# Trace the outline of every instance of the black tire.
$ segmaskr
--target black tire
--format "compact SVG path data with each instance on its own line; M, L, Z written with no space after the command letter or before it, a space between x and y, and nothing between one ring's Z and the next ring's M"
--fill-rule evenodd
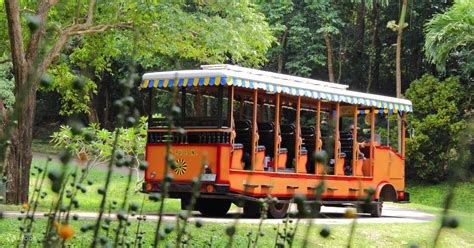
M216 217L221 217L226 215L229 210L231 205L231 201L226 199L199 199L196 205L197 209L201 214L205 216Z
M382 216L382 212L383 204L380 200L379 202L376 202L372 204L370 213L371 217L377 217L377 218Z
M261 215L261 206L258 202L250 201L246 201L244 205L243 210L245 216L250 217L259 218Z
M379 201L375 201L377 202L372 202L374 203L360 205L357 210L360 213L370 214L371 217L381 217L382 214L383 202Z
M284 203L279 202L275 203L269 203L268 210L268 215L270 218L274 218L277 219L286 217L287 213L288 215L288 211L290 204L288 203Z

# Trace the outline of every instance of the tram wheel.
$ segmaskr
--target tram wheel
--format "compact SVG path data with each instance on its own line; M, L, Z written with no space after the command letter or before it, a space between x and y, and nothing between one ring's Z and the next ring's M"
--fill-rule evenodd
M286 217L290 204L288 203L284 203L278 202L276 203L270 203L268 207L268 213L269 217L274 218L282 218Z
M199 199L197 202L197 209L201 214L205 216L220 217L225 216L229 210L231 205L231 201L226 199Z
M382 206L383 208L382 204L383 204L380 200L379 202L375 202L373 205L372 203L370 215L373 217L381 217L382 213Z
M373 217L381 217L382 213L383 203L382 201L377 201L372 203L366 204L364 204L360 206L359 205L358 212L363 213L370 214L372 218Z

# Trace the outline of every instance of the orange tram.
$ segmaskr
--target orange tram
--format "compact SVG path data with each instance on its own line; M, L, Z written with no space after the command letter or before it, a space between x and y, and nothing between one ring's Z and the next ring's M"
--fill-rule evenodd
M259 199L270 196L277 200L269 201L268 212L269 217L280 218L286 216L292 198L296 195L303 195L307 201L320 201L321 205L340 206L358 203L372 188L372 202L361 208L361 212L377 217L381 215L383 201L402 202L409 201L409 193L405 192L405 115L413 109L409 100L351 91L344 85L229 65L205 65L199 70L188 70L145 73L140 86L149 90L150 111L146 150L146 159L149 164L145 174L144 192L161 192L166 173L174 175L166 191L168 197L181 199L181 205L184 210L190 203L193 190L193 179L200 178L199 195L194 208L204 215L221 216L227 213L232 203L244 208L244 214L255 215L260 214ZM322 149L328 154L328 161L324 164L317 163L314 154ZM173 126L168 124L173 105L180 107L181 111L174 111ZM325 185L323 193L317 197L316 189L323 179ZM166 165L167 148L174 162L172 168Z

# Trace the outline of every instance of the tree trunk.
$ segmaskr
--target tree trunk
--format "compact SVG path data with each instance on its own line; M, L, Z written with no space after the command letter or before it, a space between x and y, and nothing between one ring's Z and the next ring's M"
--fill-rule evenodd
M7 17L13 65L13 71L15 79L15 93L16 99L14 108L18 111L17 128L12 132L11 143L7 150L5 165L5 175L7 179L7 183L6 202L17 204L27 202L28 198L29 180L29 169L31 161L31 147L32 125L33 120L32 115L34 112L35 102L28 95L31 89L26 88L28 65L31 61L27 62L25 56L23 48L23 38L21 29L19 5L17 1L11 0L4 1ZM22 102L26 103L23 109Z
M29 174L32 157L31 145L34 116L34 111L36 107L36 90L30 89L30 93L18 117L18 128L14 131L12 136L6 163L7 191L6 198L8 203L18 204L28 202L29 178Z
M398 25L398 30L396 48L396 97L401 97L401 55L402 39L402 35L405 23L406 10L407 6L407 1L409 0L403 0L402 11L401 9L400 19Z
M97 110L97 106L94 100L94 97L91 92L90 97L91 100L88 103L89 113L87 114L87 118L89 123L100 123Z
M402 35L405 23L405 20L407 5L408 0L403 0L402 10L401 10L399 23L398 24L398 30L396 48L396 97L400 98L401 96L401 53L402 39ZM401 119L398 115L397 127L398 125L398 151L401 152Z
M333 51L331 43L331 41L328 34L327 33L323 33L323 35L325 42L327 50L327 65L329 81L331 82L335 82L333 66Z
M93 13L96 0L90 0L85 23L76 23L65 27L58 32L59 36L56 41L52 43L48 51L43 50L42 42L46 35L46 25L48 18L48 14L52 7L57 4L59 0L48 0L38 1L37 9L35 14L39 21L39 25L32 30L28 37L28 46L24 49L23 32L20 19L20 10L18 0L4 0L8 30L11 56L13 64L13 72L15 80L15 107L8 124L15 127L10 137L3 136L1 140L10 138L11 142L5 163L0 159L0 175L5 165L5 174L7 178L7 203L22 203L28 201L29 177L29 172L32 156L31 147L33 122L36 105L36 95L39 78L59 54L70 37L74 35L80 35L103 32L112 28L127 29L133 27L128 23L122 23L93 25ZM0 158L4 158L4 154L0 151ZM16 119L16 123L9 124ZM6 150L2 147L1 151Z
M6 125L7 119L7 114L6 109L4 103L2 99L0 99L0 137L3 137L4 133L5 123Z
M371 46L369 56L369 61L368 82L366 92L369 93L374 81L375 68L378 67L376 60L377 60L377 52L381 52L376 50L380 50L379 45L380 47L380 41L378 36L379 34L378 24L379 24L378 20L379 16L379 6L377 2L377 0L373 0L373 7L372 11L373 15L372 23L373 25Z
M355 89L360 90L365 88L364 85L364 61L363 57L364 53L364 47L365 25L365 0L362 0L359 5L357 13L356 23L356 27L354 29L354 47L353 54L351 60L353 70L352 71Z
M280 45L282 48L282 49L278 56L277 68L277 72L280 73L282 73L284 65L284 52L282 52L286 49L284 49L289 30L286 28L280 40Z
M347 39L342 38L345 37L341 35L341 39L339 53L339 59L338 73L338 77L336 82L339 83L342 76L342 71L343 61L345 61L347 45Z
M110 107L109 100L109 86L110 88L109 79L102 84L103 90L103 127L108 128L109 128L109 105Z

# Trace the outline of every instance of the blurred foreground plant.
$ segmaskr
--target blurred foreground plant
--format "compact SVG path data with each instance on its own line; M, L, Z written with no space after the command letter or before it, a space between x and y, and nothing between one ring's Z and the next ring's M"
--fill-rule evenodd
M51 137L51 142L56 147L64 148L77 157L81 161L87 161L87 171L98 165L106 163L111 157L113 148L114 136L113 132L106 129L101 129L97 123L92 123L87 127L78 127L74 125L69 126L65 125L61 126L59 131L55 132ZM119 135L117 142L117 148L120 154L123 158L117 161L117 166L120 167L126 165L122 161L130 161L127 166L135 171L136 177L135 192L140 179L139 171L140 161L144 156L146 141L147 117L141 117L138 123L134 126L126 128L125 127L117 128Z

